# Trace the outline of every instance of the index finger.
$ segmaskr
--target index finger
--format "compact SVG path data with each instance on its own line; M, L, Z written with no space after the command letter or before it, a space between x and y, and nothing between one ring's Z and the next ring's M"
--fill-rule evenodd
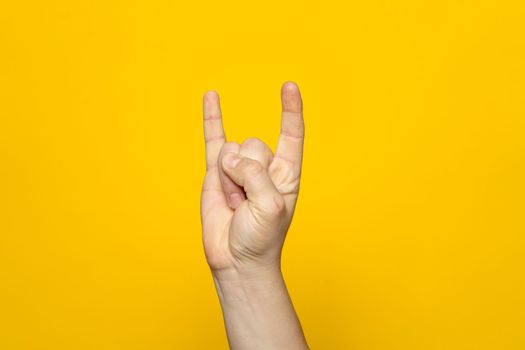
M297 84L291 81L284 83L281 89L282 112L281 129L278 144L276 151L276 157L281 158L292 164L295 170L299 173L301 168L303 151L304 138L305 130L303 116L303 109L302 98Z
M206 147L206 166L207 170L217 166L218 157L222 146L226 140L222 122L222 114L220 106L220 101L218 93L214 90L208 90L203 97L203 113L204 135Z

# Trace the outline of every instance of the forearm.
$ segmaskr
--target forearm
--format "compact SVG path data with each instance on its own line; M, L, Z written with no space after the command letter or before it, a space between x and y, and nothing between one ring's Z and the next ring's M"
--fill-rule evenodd
M214 272L213 276L223 312L226 328L231 349L237 350L254 349L308 349L306 341L299 321L290 298L279 266L272 266L240 272L233 270Z

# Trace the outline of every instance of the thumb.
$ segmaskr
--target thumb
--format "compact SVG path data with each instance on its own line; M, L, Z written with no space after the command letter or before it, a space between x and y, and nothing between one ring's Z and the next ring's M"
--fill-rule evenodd
M246 193L248 201L266 214L277 216L285 211L285 204L284 199L276 188L267 171L261 163L251 158L243 157L238 154L232 153L226 153L222 159L222 167L224 171L234 182L243 187Z

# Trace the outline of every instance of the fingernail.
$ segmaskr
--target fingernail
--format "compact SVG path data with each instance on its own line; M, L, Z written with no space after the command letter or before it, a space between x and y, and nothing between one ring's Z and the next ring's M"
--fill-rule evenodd
M232 169L239 163L241 159L238 155L234 154L229 154L231 155L227 155L224 161L226 167Z
M231 208L234 209L235 209L242 203L243 199L239 193L233 193L229 195L229 203Z

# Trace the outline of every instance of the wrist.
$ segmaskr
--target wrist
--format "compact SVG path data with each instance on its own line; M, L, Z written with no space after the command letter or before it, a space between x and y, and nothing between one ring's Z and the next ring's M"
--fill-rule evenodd
M245 281L247 282L282 274L280 264L280 260L274 260L276 261L252 263L242 263L225 268L215 269L211 269L212 274L215 279L226 282L241 281Z
M248 266L212 271L212 274L221 303L226 305L231 303L248 302L251 300L262 300L274 297L277 294L287 294L284 281L279 262L266 265Z

